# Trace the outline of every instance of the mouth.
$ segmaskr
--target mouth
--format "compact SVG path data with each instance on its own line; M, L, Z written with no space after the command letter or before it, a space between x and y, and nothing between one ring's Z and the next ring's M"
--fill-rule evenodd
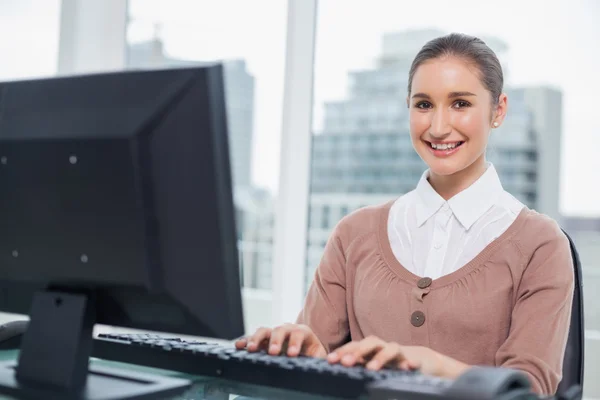
M449 142L439 143L433 143L428 141L424 141L427 145L430 151L434 156L439 157L447 157L454 154L460 150L461 146L466 142L462 141Z

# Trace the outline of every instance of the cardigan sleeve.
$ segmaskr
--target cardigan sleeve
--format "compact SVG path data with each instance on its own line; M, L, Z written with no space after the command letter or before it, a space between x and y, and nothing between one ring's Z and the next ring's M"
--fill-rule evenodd
M518 369L527 374L535 391L540 394L550 395L555 393L561 379L563 358L569 331L574 283L574 271L572 257L568 240L555 222L552 227L546 226L522 244L524 257L523 274L517 288L515 305L512 312L509 336L496 353L496 366ZM533 252L526 250L532 248Z
M306 324L317 336L328 352L333 350L346 342L349 335L349 327L346 303L346 259L342 243L343 231L343 219L335 228L327 243L320 263L316 271L314 278L306 296L304 306L297 319L297 323Z

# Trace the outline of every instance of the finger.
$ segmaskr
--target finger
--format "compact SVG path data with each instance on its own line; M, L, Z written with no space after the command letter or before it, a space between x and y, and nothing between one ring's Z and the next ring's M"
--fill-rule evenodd
M304 343L307 337L307 333L300 329L295 329L289 334L289 338L287 351L287 355L294 357L300 354Z
M331 363L336 363L340 361L345 355L353 352L355 348L357 348L360 342L356 341L355 342L351 342L344 345L332 352L327 356L327 360Z
M381 349L372 359L367 365L368 369L376 370L380 369L389 363L393 361L399 363L400 365L403 361L407 361L402 351L402 347L395 344L388 344Z
M364 363L366 358L384 346L385 342L377 337L373 336L370 336L357 343L358 344L345 354L341 355L341 363L346 366L352 366L358 363Z
M291 328L286 325L284 325L274 329L271 334L271 337L269 343L268 353L271 355L279 355L281 352L284 345L288 338Z
M245 337L241 337L235 341L235 347L240 350L246 348L248 341L249 340Z
M386 346L386 342L378 338L374 337L373 338L369 338L359 342L359 344L352 354L354 362L364 363L366 359L370 358ZM343 360L346 359L348 363L352 360L346 355Z
M399 367L400 369L408 371L411 370L415 370L420 368L420 364L416 362L408 360L404 359L406 360L401 361Z
M272 332L271 328L260 328L248 339L247 346L248 351L252 352L261 350L264 346L265 341L268 341L271 336Z
M417 370L421 368L421 363L420 361L412 360L406 360L405 363L405 369L408 370Z

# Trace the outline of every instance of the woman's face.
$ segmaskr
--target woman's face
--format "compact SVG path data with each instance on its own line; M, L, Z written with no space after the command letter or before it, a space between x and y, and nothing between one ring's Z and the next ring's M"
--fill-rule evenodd
M429 167L432 173L443 176L452 175L485 162L485 152L490 132L496 121L500 126L506 110L506 96L501 94L498 106L493 106L490 92L483 85L480 79L478 70L475 66L455 57L447 57L440 59L432 59L420 65L413 76L412 86L408 103L410 110L410 132L414 148Z

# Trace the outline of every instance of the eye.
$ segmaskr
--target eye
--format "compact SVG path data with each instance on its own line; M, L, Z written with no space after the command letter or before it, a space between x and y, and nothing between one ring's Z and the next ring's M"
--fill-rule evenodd
M458 100L453 104L453 108L457 108L458 109L468 107L472 105L468 102L463 100Z
M432 106L429 102L425 101L423 101L416 104L415 107L421 109L430 109Z

